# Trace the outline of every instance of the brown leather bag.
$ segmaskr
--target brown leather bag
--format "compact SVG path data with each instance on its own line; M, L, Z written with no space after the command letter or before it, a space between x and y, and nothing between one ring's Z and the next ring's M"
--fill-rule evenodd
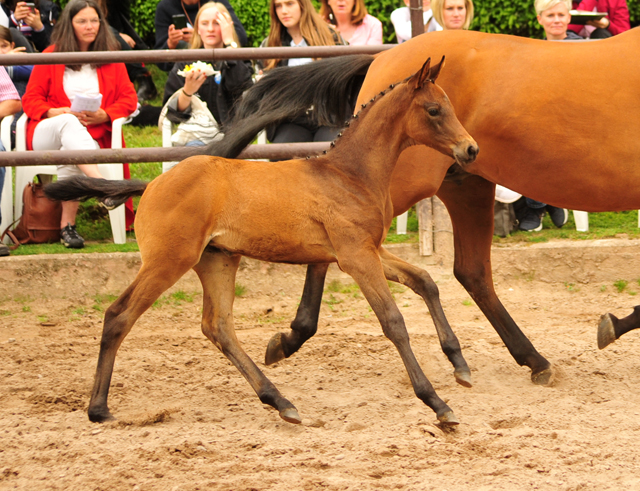
M32 244L58 242L60 238L60 223L62 210L60 201L52 201L45 196L42 183L27 183L23 193L23 213L15 230L10 230L11 225L2 233L2 239L7 234L15 244L14 249L22 244Z

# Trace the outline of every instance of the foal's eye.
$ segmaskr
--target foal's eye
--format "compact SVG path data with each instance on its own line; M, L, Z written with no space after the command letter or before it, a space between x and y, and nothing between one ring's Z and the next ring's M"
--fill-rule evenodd
M438 108L432 107L427 110L430 116L434 117L439 115L440 112Z

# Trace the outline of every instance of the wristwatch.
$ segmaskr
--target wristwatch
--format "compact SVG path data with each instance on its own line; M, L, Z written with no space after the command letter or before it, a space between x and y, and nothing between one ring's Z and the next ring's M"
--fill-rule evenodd
M238 46L236 42L234 41L229 42L231 43L226 43L224 44L225 48L238 48Z

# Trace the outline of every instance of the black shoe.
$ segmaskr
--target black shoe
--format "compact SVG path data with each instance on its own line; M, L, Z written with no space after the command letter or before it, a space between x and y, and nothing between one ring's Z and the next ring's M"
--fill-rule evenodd
M145 101L154 99L157 97L158 93L152 78L149 73L145 73L137 78L138 86L137 96L138 100L141 104Z
M525 207L522 211L522 216L519 220L519 229L525 231L533 232L542 230L542 209L534 209L529 207Z
M558 208L550 205L546 205L546 211L548 212L549 216L556 227L560 228L567 223L569 214L567 209L562 208Z
M79 249L84 247L84 239L77 233L75 225L70 225L69 223L60 231L61 242L65 247L70 248L74 248Z
M116 199L114 198L108 197L101 200L100 200L99 204L105 208L110 211L113 210L124 203L130 198L124 198Z
M1 244L0 245L0 257L9 256L10 254L10 250L7 245Z

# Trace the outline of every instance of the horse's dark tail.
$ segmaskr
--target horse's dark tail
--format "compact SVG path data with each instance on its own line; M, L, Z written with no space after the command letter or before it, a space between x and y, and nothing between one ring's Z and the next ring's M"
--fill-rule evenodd
M85 201L90 198L94 197L100 199L111 198L115 201L124 201L130 197L142 195L149 183L137 180L110 180L86 177L87 176L75 176L70 178L46 185L44 188L44 192L47 197L53 200L66 201Z
M242 100L236 108L235 116L226 128L224 138L209 145L204 153L227 158L235 158L246 146L252 142L260 131L269 125L302 116L312 107L309 116L315 124L334 127L342 127L354 105L359 91L367 71L374 58L370 55L351 55L321 60L301 66L276 68L270 71L258 82L244 94Z

